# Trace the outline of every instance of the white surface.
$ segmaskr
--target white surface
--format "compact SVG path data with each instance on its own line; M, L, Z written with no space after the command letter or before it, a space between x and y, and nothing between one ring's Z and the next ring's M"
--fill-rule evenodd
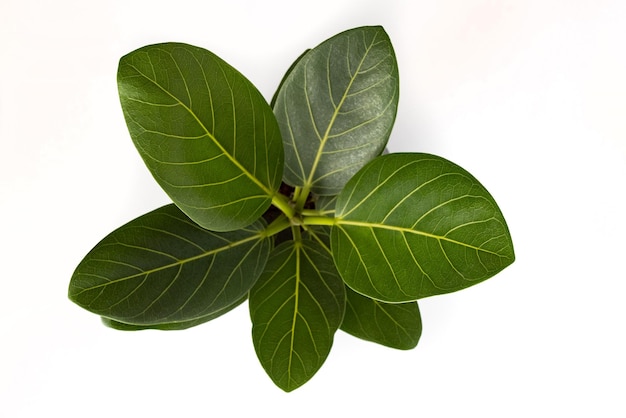
M3 0L0 6L0 231L1 276L0 417L258 416L284 417L387 416L402 414L429 417L625 417L626 361L624 281L626 162L626 1L575 0L311 1L60 1ZM346 28L381 23L392 37L400 65L401 83L400 111L390 145L392 151L426 151L449 158L472 172L494 195L509 222L518 261L489 281L459 293L427 299L421 302L425 330L418 348L407 352L392 351L338 333L332 353L321 371L302 388L288 395L273 386L258 364L251 342L247 305L214 322L180 333L120 333L101 326L97 317L71 304L66 297L68 281L77 263L98 240L123 223L168 201L144 167L128 136L119 105L115 77L119 57L150 42L181 41L211 49L248 76L268 99L289 64L305 49Z

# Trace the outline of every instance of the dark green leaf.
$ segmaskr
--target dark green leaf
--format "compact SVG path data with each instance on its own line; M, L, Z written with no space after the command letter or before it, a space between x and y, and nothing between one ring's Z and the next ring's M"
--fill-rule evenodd
M231 305L217 312L200 317L196 319L185 321L160 324L150 325L134 325L116 321L109 318L103 317L101 318L104 325L117 330L124 331L135 331L151 329L167 331L178 330L183 330L208 322L221 316L232 310L247 300L247 293L245 296Z
M274 108L277 98L278 94L282 87L285 81L289 75L293 70L298 62L311 50L307 49L293 62L286 72L281 80L277 89L270 103L270 107Z
M357 293L346 286L346 310L340 329L356 337L390 347L405 350L414 348L417 344L422 333L421 317L417 302L396 303L392 304L375 300ZM310 225L305 237L319 242L330 255L330 238L331 228L324 225Z
M283 177L288 184L307 188L320 195L338 194L345 184L363 165L382 152L388 139L396 115L399 85L396 59L389 37L381 27L361 27L338 34L313 49L302 57L284 81L279 91L274 108L281 130L285 147L285 171Z
M258 221L243 230L219 233L211 232L200 227L188 218L174 205L168 205L137 218L109 234L88 253L75 270L69 286L69 298L87 310L115 321L136 325L152 325L174 323L196 320L219 312L231 306L245 296L261 273L269 256L272 243L264 234L264 223Z
M336 201L338 196L336 195L329 195L325 196L316 196L315 201L315 209L324 212L333 212L335 208Z
M331 231L331 246L335 262L344 281L356 291L375 299L390 302L406 302L433 295L451 292L465 288L490 278L514 261L513 245L504 217L490 194L475 178L462 168L440 157L426 154L389 154L377 158L362 169L346 186L339 196L336 205L336 222Z
M417 345L422 331L421 317L417 301L394 304L378 301L359 294L346 287L347 302L345 315L341 326L342 330L356 337L390 347L405 350L412 349Z
M311 241L296 242L288 241L275 248L267 264L266 269L250 292L249 306L253 326L252 333L256 353L262 365L275 384L285 391L292 391L307 382L320 368L330 352L334 335L341 323L345 307L345 289L330 256L318 243Z
M332 254L330 250L330 237L331 229L329 226L321 225L312 225L307 227L307 231L303 232L303 238L316 241L322 245L332 257Z
M269 206L273 195L280 185L283 167L283 153L280 132L271 108L258 91L244 76L211 52L194 46L175 43L168 43L143 47L123 57L120 61L118 72L118 88L124 115L132 138L143 159L157 181L173 200L186 214L203 227L216 231L234 230L247 226L260 217Z

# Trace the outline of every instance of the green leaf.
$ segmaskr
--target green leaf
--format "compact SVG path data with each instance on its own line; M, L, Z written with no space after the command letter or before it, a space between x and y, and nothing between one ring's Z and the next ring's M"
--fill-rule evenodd
M397 63L390 39L382 27L360 27L339 34L327 40L304 55L285 79L278 93L274 108L280 127L285 147L285 171L282 178L290 185L303 187L320 195L338 194L345 184L363 165L382 152L386 144L396 116L399 86Z
M356 337L390 347L405 350L414 348L417 344L422 332L421 317L417 301L394 304L378 301L359 294L346 287L346 312L341 326L342 330Z
M426 154L389 154L377 158L362 169L346 186L339 196L336 204L335 221L331 234L331 247L336 265L344 281L357 292L379 300L397 303L460 290L490 278L514 261L513 245L504 217L491 195L475 178L462 168L440 157Z
M257 355L264 369L277 386L288 392L294 390L308 381L320 368L330 352L335 332L341 324L345 307L345 289L329 255L318 243L311 241L296 242L288 241L275 248L270 257L266 269L250 292L249 305L252 323L252 336Z
M134 325L153 325L193 321L218 313L238 302L244 297L260 275L269 256L272 242L264 233L264 222L258 221L243 230L218 233L203 229L188 218L174 205L167 205L135 219L108 235L89 252L75 270L69 285L69 298L80 306L94 313L116 321Z
M357 293L346 286L346 310L340 329L356 337L390 347L405 350L414 348L417 344L422 333L421 317L417 302L396 303L392 304L378 301ZM318 241L322 247L331 255L330 244L330 238L331 228L325 225L310 225L304 237L308 239Z
M310 50L311 49L306 49L291 65L286 72L281 80L277 89L271 100L270 105L273 109L274 108L278 95L278 94L282 87L285 81L293 70L297 64Z
M280 132L271 108L258 91L244 76L211 52L197 47L176 43L168 43L143 47L121 58L118 71L118 86L121 103L128 128L135 145L155 179L182 211L203 227L216 231L234 230L247 226L260 217L269 206L273 196L280 185L283 168L283 153Z
M333 212L335 207L338 195L328 195L324 196L315 196L315 209L324 212Z
M101 317L103 324L111 328L122 331L136 331L152 329L165 331L180 330L187 329L210 321L223 315L237 307L247 300L247 294L234 303L217 312L213 313L194 319L185 321L150 325L136 325L128 324L110 319L111 318Z

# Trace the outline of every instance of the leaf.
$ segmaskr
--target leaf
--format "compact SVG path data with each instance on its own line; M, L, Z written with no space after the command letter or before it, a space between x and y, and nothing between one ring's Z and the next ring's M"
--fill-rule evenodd
M336 202L338 195L328 195L324 196L315 196L315 209L320 211L327 212L333 212L335 207Z
M320 195L338 194L346 183L363 165L382 152L386 144L396 116L399 86L397 63L390 39L382 27L360 27L339 34L327 40L304 55L285 79L278 93L274 108L280 127L285 147L285 170L283 176L284 181L293 186L305 187Z
M165 331L182 330L190 328L210 321L223 315L237 307L247 300L247 294L232 304L219 311L194 319L185 321L150 325L134 325L116 321L109 318L103 317L101 319L104 325L111 328L122 331L136 331L152 329Z
M359 294L346 287L346 312L340 329L358 338L359 338L393 348L405 350L414 348L417 344L422 332L421 317L417 301L395 304L378 301Z
M346 286L346 310L340 329L358 338L394 348L406 350L414 348L417 344L422 333L421 317L417 302L395 303L394 304L378 301L357 293ZM305 237L319 242L324 249L332 256L330 248L330 240L331 228L325 225L309 225Z
M280 132L271 108L258 91L244 76L211 52L194 46L176 43L167 43L143 47L123 57L120 61L118 72L118 86L121 103L130 134L141 156L156 180L182 211L203 227L216 231L234 230L247 226L260 217L269 206L273 195L280 185L283 167L283 153Z
M264 235L264 223L258 221L247 228L237 231L217 233L203 229L190 220L174 205L167 205L135 219L109 234L88 253L75 270L69 285L69 298L80 306L96 314L123 323L142 326L175 323L197 320L220 312L236 303L246 295L261 273L269 256L272 241Z
M422 329L420 312L416 302L398 303L394 304L378 301L357 293L346 286L346 310L340 329L356 337L390 347L405 350L414 348L417 344L421 335ZM325 225L310 225L304 237L316 241L331 255L330 244L330 238L331 228Z
M331 247L337 268L346 284L358 292L378 300L397 303L460 290L490 278L514 261L513 245L504 217L491 195L475 178L462 168L440 157L426 154L389 154L377 158L362 169L346 186L339 196L336 204L335 221L331 234Z
M277 98L278 94L282 87L285 81L293 70L297 64L310 50L311 49L306 49L291 65L286 72L281 80L277 89L271 100L270 105L273 109L274 108Z
M332 345L334 334L341 324L345 306L345 288L328 253L316 243L311 241L298 242L288 241L275 248L271 255L264 272L250 293L249 304L252 323L252 337L256 352L262 366L277 386L288 392L293 390L304 384L319 370L329 353Z

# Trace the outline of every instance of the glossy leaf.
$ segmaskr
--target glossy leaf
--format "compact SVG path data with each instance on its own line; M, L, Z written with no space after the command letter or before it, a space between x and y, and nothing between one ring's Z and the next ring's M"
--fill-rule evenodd
M285 81L291 73L300 60L311 50L307 49L294 61L285 73L279 84L279 85L276 91L271 100L270 105L274 109L275 105L279 91L280 91Z
M417 301L393 304L375 300L354 292L351 288L346 288L346 312L341 326L342 330L356 337L390 347L405 350L414 348L417 344L422 332L421 317Z
M176 43L167 43L143 47L123 57L120 61L118 72L118 88L125 119L135 145L156 180L178 206L191 218L205 228L216 231L234 230L247 226L260 217L270 204L272 196L280 185L283 167L283 153L280 132L271 108L258 91L244 76L211 52L194 46Z
M363 165L382 152L387 142L396 115L399 85L397 64L392 46L388 36L382 27L361 27L341 33L327 40L304 55L285 79L278 93L274 108L280 127L285 147L285 164L284 181L293 186L307 187L320 196L338 194L345 184Z
M357 292L379 300L396 303L459 290L488 279L514 261L513 247L505 219L493 198L475 178L462 168L440 157L426 154L390 154L379 157L363 168L346 186L338 198L336 205L336 222L331 231L331 246L335 262L344 281Z
M421 335L422 329L420 312L417 302L395 303L389 303L378 301L357 293L346 286L346 310L340 329L358 338L394 348L406 350L414 348L417 344ZM326 251L332 255L330 248L330 238L331 228L324 225L313 225L308 227L306 238L319 242Z
M258 221L247 228L238 231L217 233L203 229L191 221L174 205L167 205L133 220L108 235L89 252L77 267L70 282L69 298L82 307L94 313L122 323L137 325L153 325L175 323L197 320L220 312L241 300L247 293L261 273L269 256L272 243L263 233L264 223Z
M156 330L169 331L184 330L208 322L221 316L229 312L240 305L247 300L247 294L241 298L241 299L219 311L195 319L177 322L149 325L134 325L116 321L109 318L103 317L101 319L104 325L113 329L124 331Z
M345 305L345 289L329 254L315 242L305 240L299 243L288 241L275 248L270 257L265 271L250 292L249 305L253 327L252 332L253 341L258 358L267 373L277 386L286 391L292 391L307 382L319 369L329 354L335 333L342 321Z

